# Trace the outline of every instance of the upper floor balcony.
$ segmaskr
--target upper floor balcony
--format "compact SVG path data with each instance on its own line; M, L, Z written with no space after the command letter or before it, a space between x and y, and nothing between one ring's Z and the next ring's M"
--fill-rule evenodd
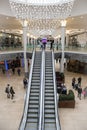
M76 52L83 53L87 53L87 45L83 46L84 45L65 45L64 50L66 52ZM14 51L12 52L19 51L24 51L24 48L22 44L13 44L15 45L5 46L7 45L0 46L0 53L8 52L12 51L10 52ZM49 43L47 43L45 48L46 50L50 50L53 49L55 53L56 52L61 52L62 50L61 44L55 43L54 42L51 49L51 44ZM35 49L35 50L39 50L43 49L41 44L35 43L36 44L27 43L26 48L27 48L26 51L31 52Z

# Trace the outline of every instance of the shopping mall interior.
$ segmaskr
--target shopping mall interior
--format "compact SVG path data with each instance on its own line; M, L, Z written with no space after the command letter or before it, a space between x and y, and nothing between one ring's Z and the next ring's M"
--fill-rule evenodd
M74 130L87 130L87 103L87 64L87 6L87 0L25 0L4 0L0 2L0 96L0 130ZM8 88L8 91L5 89ZM10 89L13 88L13 91ZM81 90L81 93L78 91Z

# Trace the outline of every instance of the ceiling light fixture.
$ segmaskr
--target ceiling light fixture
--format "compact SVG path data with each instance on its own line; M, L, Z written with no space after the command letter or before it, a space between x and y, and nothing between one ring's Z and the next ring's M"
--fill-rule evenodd
M68 17L70 13L74 2L74 0L50 0L52 1L48 0L32 0L34 1L30 0L9 0L11 7L12 11L13 11L17 18L24 19L63 19L67 18L67 15Z
M30 29L48 30L52 29L54 30L59 28L59 21L57 20L61 19L63 20L65 19L69 16L75 0L32 0L34 1L30 0L9 0L11 8L13 12L16 17L16 18L24 20L28 20L29 28Z

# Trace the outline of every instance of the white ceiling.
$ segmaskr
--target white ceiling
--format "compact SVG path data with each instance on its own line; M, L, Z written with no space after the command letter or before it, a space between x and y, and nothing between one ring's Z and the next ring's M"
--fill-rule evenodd
M66 29L73 33L73 32L80 31L78 32L82 31L86 31L87 29L87 0L75 0L75 2L71 13L69 17L68 19L67 17L67 24ZM9 1L10 0L0 0L0 30L9 31L12 33L17 32L18 32L19 34L20 30L22 30L22 26L19 20L14 17L10 8Z

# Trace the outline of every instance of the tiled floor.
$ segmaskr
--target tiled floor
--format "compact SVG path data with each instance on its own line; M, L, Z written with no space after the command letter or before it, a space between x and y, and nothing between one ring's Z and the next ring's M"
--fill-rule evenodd
M61 126L61 130L87 130L87 124L86 126L87 122L87 98L85 99L84 99L82 94L82 98L80 101L77 96L77 92L78 91L74 90L75 96L75 108L73 109L69 108L71 109L64 108L66 109L60 108L59 110L59 114ZM71 80L73 76L77 78L80 76L80 74L76 74L68 72L65 72L66 77L65 79L66 85L68 89L72 89L71 84ZM83 89L86 85L87 87L87 81L86 81L87 79L87 75L81 75L82 78L82 87Z
M22 115L23 111L24 99L25 95L25 91L23 87L23 83L24 73L22 68L22 72L21 76L18 76L17 73L17 71L15 75L13 75L10 70L9 73L4 75L1 71L0 74L0 130L18 130L18 129ZM79 100L77 96L77 93L74 89L75 94L75 98L76 102L75 107L74 109L69 109L65 108L65 109L60 108L59 110L59 114L61 126L61 130L87 130L87 98L85 99L83 99L83 96L81 100ZM78 78L80 75L82 78L82 87L84 88L87 84L86 79L87 81L87 75L83 75L74 73L72 73L65 71L65 77L66 75L65 82L65 83L68 89L72 89L71 85L71 81L72 77L74 77ZM16 91L15 98L13 100L9 99L7 99L5 91L5 88L7 84L8 83L14 87L15 93ZM57 69L58 71L59 67L56 63L56 71Z
M25 92L25 91L23 87L23 82L22 82L24 77L23 76L23 72L24 74L23 70L21 76L18 76L17 73L17 71L15 75L12 74L10 70L9 72L4 75L4 73L3 75L1 71L0 74L0 130L18 130L18 129L20 122L23 111L24 98ZM12 86L13 86L14 89L16 94L15 95L14 99L13 100L9 99L8 100L5 92L5 88L8 83Z
M65 83L68 90L71 89L74 91L75 95L75 106L74 110L73 108L59 108L59 113L61 128L61 130L87 130L87 97L85 100L82 94L82 97L80 101L79 98L77 96L77 91L72 89L71 82L73 77L77 78L76 79L81 76L82 80L82 88L86 87L87 85L87 75L79 74L65 71ZM56 72L59 68L59 64L57 65L56 63Z

